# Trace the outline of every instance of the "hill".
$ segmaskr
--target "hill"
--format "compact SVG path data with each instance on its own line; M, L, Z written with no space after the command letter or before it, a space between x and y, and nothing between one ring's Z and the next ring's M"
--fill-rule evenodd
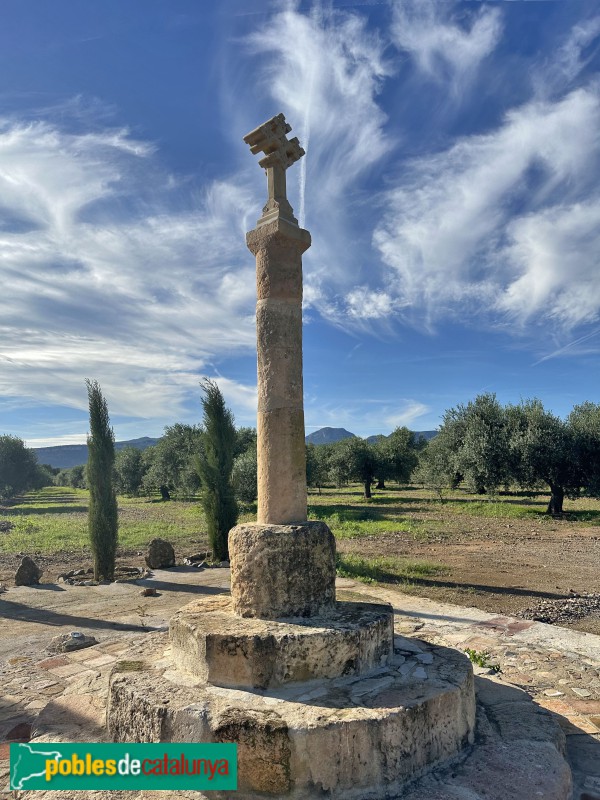
M87 462L88 453L87 450L87 445L64 445L52 447L37 448L33 448L40 464L48 464L56 468L67 469ZM158 438L142 437L137 439L114 443L117 451L127 447L134 447L141 450L145 449L156 444L159 440Z
M347 438L354 438L356 435L342 428L338 428L324 427L306 436L306 442L313 444L328 444L340 441Z

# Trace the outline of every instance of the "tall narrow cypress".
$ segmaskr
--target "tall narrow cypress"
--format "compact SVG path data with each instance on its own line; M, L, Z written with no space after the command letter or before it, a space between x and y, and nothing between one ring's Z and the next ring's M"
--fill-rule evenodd
M112 580L114 575L118 529L118 515L116 495L114 485L114 434L110 424L107 405L97 381L87 379L86 383L88 394L90 421L90 433L87 438L88 451L87 480L90 495L89 504L88 525L92 552L94 560L94 580Z
M201 482L201 503L205 514L208 533L214 561L228 560L228 532L237 522L238 510L231 479L236 443L236 434L232 412L226 407L224 399L216 383L206 378L201 384L205 394L202 400L203 412L203 451L196 460L197 469Z

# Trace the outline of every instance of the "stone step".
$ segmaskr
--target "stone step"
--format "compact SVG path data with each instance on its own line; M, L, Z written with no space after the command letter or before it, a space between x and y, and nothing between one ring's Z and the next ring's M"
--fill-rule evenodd
M234 615L230 598L217 597L196 601L187 605L174 615L170 623L170 636L174 666L188 672L201 681L222 687L268 689L289 683L362 674L385 665L392 654L393 634L393 614L391 606L382 604L336 602L327 617L296 618L284 620L244 619Z
M372 800L399 795L407 782L454 756L474 740L475 704L471 664L465 656L455 651L422 643L422 652L431 654L430 664L409 655L400 666L386 665L365 676L352 675L331 680L314 680L307 683L292 683L266 690L228 689L208 684L172 667L164 654L170 644L165 634L150 635L127 671L112 673L107 719L110 738L119 741L237 742L238 750L239 800L251 800L261 794L297 800L326 796L334 800Z

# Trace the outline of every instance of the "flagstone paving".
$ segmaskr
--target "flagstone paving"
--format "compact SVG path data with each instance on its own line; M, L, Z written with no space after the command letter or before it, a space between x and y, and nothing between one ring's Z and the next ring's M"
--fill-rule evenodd
M45 591L31 587L16 587L0 597L0 684L0 798L14 796L8 792L9 741L21 741L43 733L47 739L66 719L79 721L72 740L97 741L103 734L103 717L108 677L113 666L138 644L144 643L150 630L166 630L168 620L177 608L193 599L228 589L229 572L225 569L196 570L189 567L157 572L137 585L118 584L94 587L64 587L63 591ZM567 752L574 779L574 800L600 800L600 637L557 627L428 600L340 578L337 585L340 598L387 602L394 606L396 633L440 645L475 651L488 666L475 667L475 673L524 690L538 705L550 711L566 735ZM98 645L70 653L51 655L46 649L52 637L73 630L97 637ZM413 652L400 656L427 675L427 653L420 653L417 642ZM156 586L160 595L155 598L140 598L140 586Z

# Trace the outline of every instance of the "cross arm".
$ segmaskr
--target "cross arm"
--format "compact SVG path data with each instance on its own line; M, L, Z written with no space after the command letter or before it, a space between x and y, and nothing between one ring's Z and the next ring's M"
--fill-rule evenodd
M259 165L264 168L280 166L286 169L302 157L305 153L296 136L289 141L286 134L291 131L291 126L286 122L283 114L281 113L259 126L244 137L244 141L249 145L253 155L262 152L266 155L259 161Z

